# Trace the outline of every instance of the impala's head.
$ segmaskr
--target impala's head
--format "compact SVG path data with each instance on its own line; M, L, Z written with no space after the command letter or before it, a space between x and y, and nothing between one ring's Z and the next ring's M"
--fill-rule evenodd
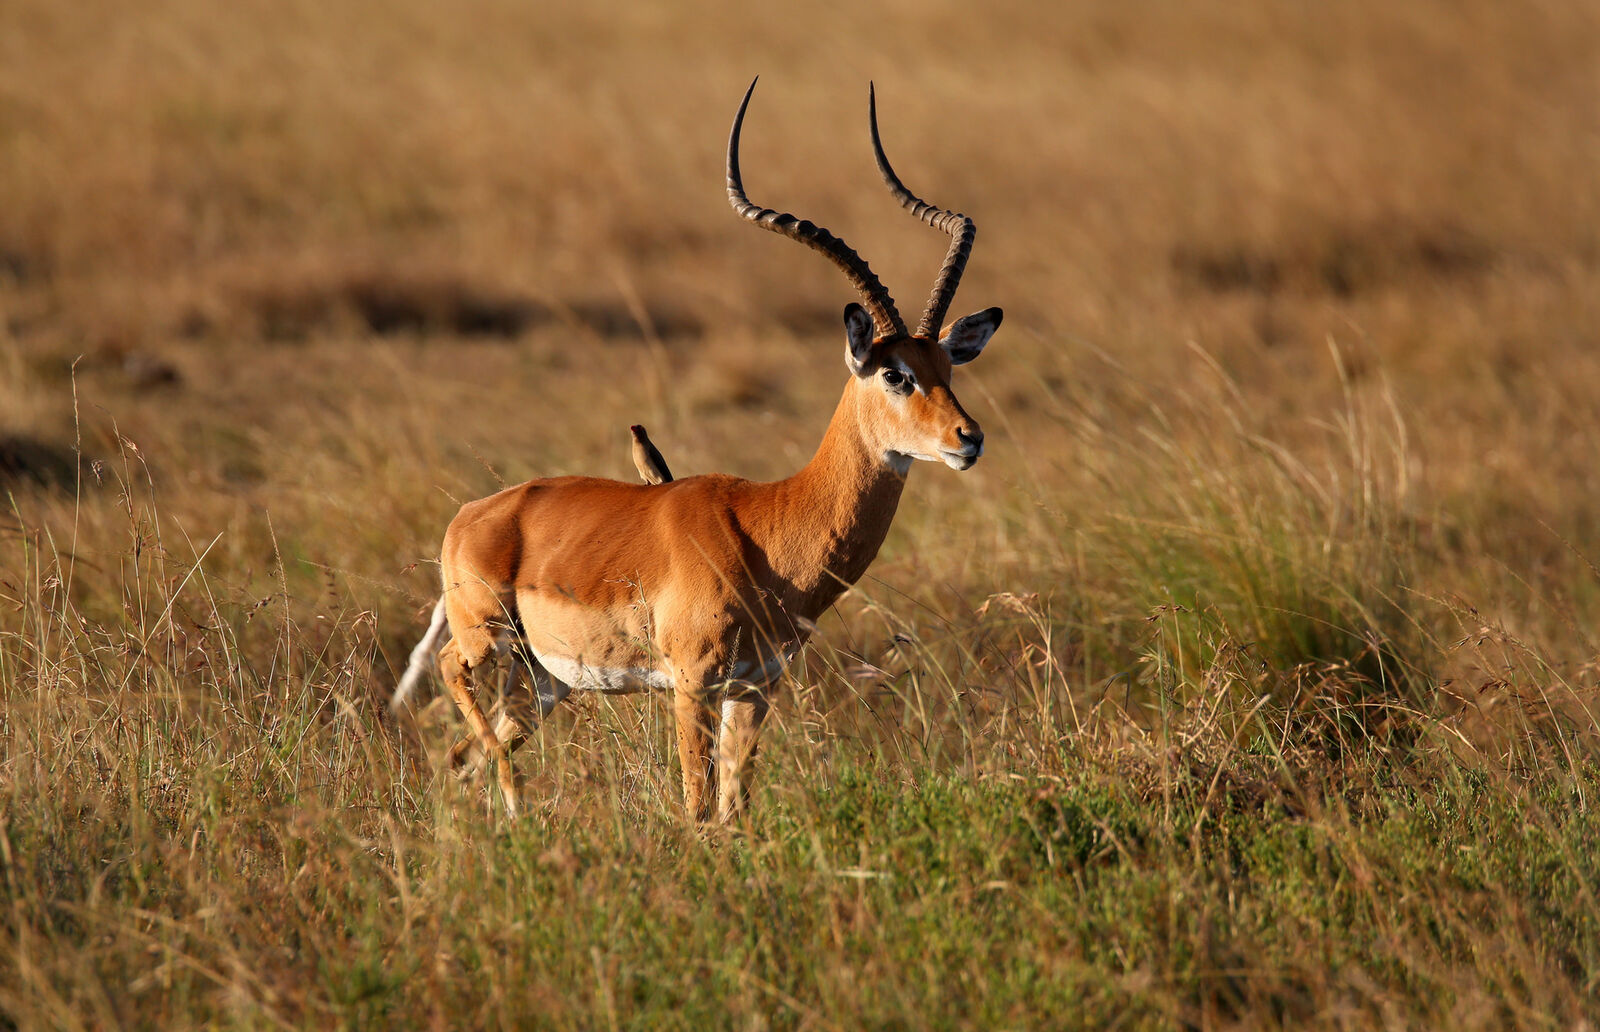
M740 106L730 134L727 162L727 192L736 213L760 226L803 243L825 255L844 272L861 295L863 304L851 304L845 309L846 361L853 378L846 392L853 395L860 427L867 443L903 473L911 459L941 461L958 470L969 469L983 452L983 431L962 407L949 386L953 367L976 359L1002 320L1002 310L993 307L957 320L941 335L940 330L977 234L973 221L964 215L937 208L914 196L899 180L884 154L876 122L875 94L869 86L869 118L872 142L879 170L896 199L916 217L951 236L951 244L916 332L909 332L886 289L864 260L842 240L809 221L755 205L745 195L739 168L738 151L742 122L756 83L752 82Z
M957 320L942 338L876 335L870 314L854 302L845 309L846 362L854 378L848 389L854 393L861 430L872 448L903 471L912 459L940 461L959 471L969 469L983 453L983 430L962 406L949 386L953 367L975 359L1001 321L1002 311L996 307Z

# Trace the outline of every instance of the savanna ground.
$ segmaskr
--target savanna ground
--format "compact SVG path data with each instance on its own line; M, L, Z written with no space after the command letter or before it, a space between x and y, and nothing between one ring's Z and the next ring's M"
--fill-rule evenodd
M1146 3L840 4L804 17L726 6L370 3L10 0L0 15L0 1021L14 1027L531 1026L565 1028L1586 1028L1600 1009L1600 767L1595 731L1600 501L1600 14L1581 2ZM722 145L741 89L763 74L745 133L745 180L756 200L812 217L847 237L914 313L946 242L896 209L871 167L865 82L876 78L887 149L914 190L975 215L981 237L952 316L999 303L1006 325L956 386L989 435L988 456L968 474L917 467L884 553L784 683L765 737L754 818L735 834L703 833L680 814L668 715L658 699L573 699L517 754L526 819L497 821L484 788L436 771L457 722L437 705L392 722L383 702L434 597L437 538L459 502L529 476L584 470L631 479L625 426L645 421L677 470L783 476L808 457L843 381L839 311L851 292L816 255L739 223L722 197Z

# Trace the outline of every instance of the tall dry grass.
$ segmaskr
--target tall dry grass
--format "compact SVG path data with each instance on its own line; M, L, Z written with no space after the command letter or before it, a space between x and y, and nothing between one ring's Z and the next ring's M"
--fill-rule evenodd
M1105 5L845 6L797 12L466 4L44 4L22 0L0 15L0 931L0 1012L17 1027L435 1025L854 1027L1578 1027L1594 1018L1596 485L1600 322L1600 23L1585 4ZM838 390L838 277L811 255L740 226L721 197L722 143L738 92L760 71L744 157L751 194L835 228L915 307L943 246L889 203L868 160L862 87L876 79L886 146L915 189L972 213L983 230L957 306L1007 308L1000 339L956 384L992 444L970 474L918 468L884 552L786 681L763 752L757 818L737 837L704 836L679 814L665 716L652 699L575 700L518 754L530 820L497 825L480 787L434 773L451 727L381 719L382 701L433 597L437 538L459 502L523 477L581 471L628 477L625 426L646 421L676 470L783 476L813 449Z

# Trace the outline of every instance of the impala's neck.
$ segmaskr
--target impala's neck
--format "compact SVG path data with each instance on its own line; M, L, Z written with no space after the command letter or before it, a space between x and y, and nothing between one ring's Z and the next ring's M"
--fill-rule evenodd
M857 386L848 384L815 455L801 470L788 479L773 484L775 518L766 552L773 569L792 591L798 615L813 620L849 585L857 581L874 559L892 523L905 482L905 471L894 468L871 442L862 421Z

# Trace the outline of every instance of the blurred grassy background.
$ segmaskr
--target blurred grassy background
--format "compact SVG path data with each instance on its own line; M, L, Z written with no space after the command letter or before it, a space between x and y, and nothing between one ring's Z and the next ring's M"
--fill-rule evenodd
M677 969L739 1025L1027 1024L1064 984L1090 1026L1126 1010L1137 1025L1456 1023L1529 1026L1591 1010L1597 940L1590 811L1600 523L1600 11L1579 2L1126 3L840 4L777 12L733 4L263 3L10 1L0 18L0 715L9 966L0 966L0 1003L19 1025L369 1022L457 1014L510 1023L545 1005L555 1025L641 1025L693 1008L636 975L682 958L663 944L776 922L819 952L752 935L743 966ZM743 153L752 198L828 225L869 258L905 309L919 310L945 242L898 211L872 168L865 83L876 80L886 149L913 190L976 218L981 234L952 315L1001 304L1006 326L955 385L991 443L971 473L918 468L880 562L833 616L777 709L755 839L723 850L676 818L666 731L648 699L569 706L521 762L542 815L494 836L473 793L431 775L440 732L384 725L378 707L432 600L437 540L458 502L528 476L587 471L629 478L626 425L645 421L676 471L784 476L814 449L842 381L839 312L851 293L825 261L734 219L721 186L726 132L742 88L759 72ZM619 872L638 854L671 868L659 941L617 961L606 929L617 912L662 919ZM1494 815L1460 841L1405 823L1433 805ZM994 939L975 931L939 965L917 967L980 896ZM349 925L348 940L285 954L273 930L300 920L307 949L325 920ZM549 910L454 917L513 885ZM1344 901L1278 937L1273 916L1329 893ZM976 852L902 856L908 825ZM565 941L577 968L529 973L526 954ZM1271 842L1259 885L1233 834ZM983 981L1025 943L1034 976ZM846 874L888 860L907 865L894 887ZM1168 890L1198 898L1196 926L1173 919ZM1195 837L1222 809L1245 822L1217 840ZM1518 872L1519 826L1549 863ZM700 925L703 883L734 885ZM1018 913L1049 914L1050 940L1031 939ZM1099 916L1068 932L1063 907Z
M995 460L964 480L918 475L915 502L953 509L1021 480L1084 492L1085 450L1062 439L1060 407L1090 405L1113 426L1220 370L1261 428L1301 448L1342 392L1330 340L1360 395L1391 391L1407 430L1407 507L1483 578L1508 564L1541 591L1566 592L1581 569L1566 546L1593 543L1600 177L1595 13L1583 4L1347 5L998 5L976 18L962 5L901 11L859 4L784 16L709 6L651 15L597 4L580 14L511 3L463 7L239 4L227 13L183 2L134 6L15 5L0 57L0 301L5 305L5 431L60 448L73 434L64 372L75 358L91 424L115 418L160 466L216 495L279 506L288 492L321 489L316 463L346 461L353 511L377 496L424 507L411 526L382 521L398 556L426 557L449 509L434 485L468 497L492 484L459 453L469 447L508 477L577 469L624 473L615 424L646 418L684 467L777 476L810 452L835 389L840 277L810 254L751 232L727 213L720 183L726 124L743 83L763 72L746 147L754 196L830 225L867 254L907 308L917 307L942 249L887 200L871 164L864 129L864 81L880 81L887 145L917 190L976 215L982 234L960 304L1006 306L1008 332L966 390L996 437ZM382 490L369 478L400 464L407 468Z

